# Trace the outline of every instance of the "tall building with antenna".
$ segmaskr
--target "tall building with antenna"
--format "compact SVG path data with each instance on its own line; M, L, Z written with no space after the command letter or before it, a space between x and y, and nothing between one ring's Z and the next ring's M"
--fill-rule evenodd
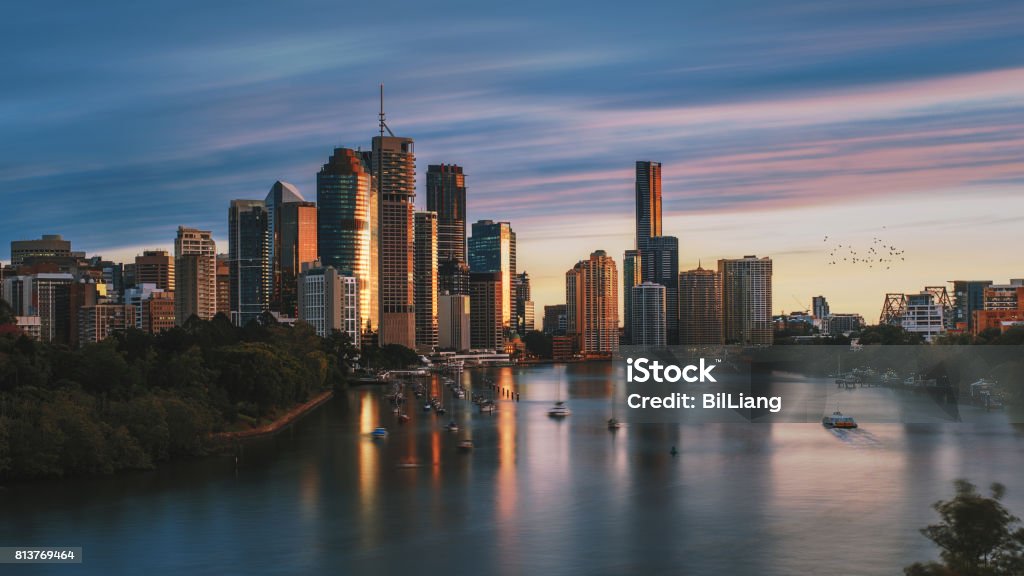
M381 85L379 124L380 134L373 139L369 165L374 175L379 199L378 206L379 237L378 280L379 345L396 344L415 349L414 240L415 159L413 139L395 136L386 123L383 102L383 85Z

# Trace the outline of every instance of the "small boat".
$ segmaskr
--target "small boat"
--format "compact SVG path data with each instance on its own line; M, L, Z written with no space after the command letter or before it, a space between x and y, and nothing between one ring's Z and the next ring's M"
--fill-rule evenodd
M823 417L822 424L825 428L848 429L853 429L859 427L853 417L844 415L837 409L833 414Z
M384 438L388 437L388 432L386 428L382 427L376 427L371 433L372 438Z
M453 420L452 420L447 424L446 429L450 432L458 432L459 428L458 424Z
M404 423L409 421L410 419L409 415L402 412L399 416L399 423Z
M468 452L473 450L475 446L472 440L467 439L460 442L457 449L461 452Z
M446 414L447 410L442 406L444 405L440 405L435 408L435 412L440 415L442 415Z
M616 430L622 427L622 423L613 417L608 420L607 423L609 430Z
M571 414L571 410L567 407L563 401L558 401L550 410L549 408L548 415L551 417L560 418L565 417Z
M670 455L674 457L678 455L678 451L676 447L677 446L672 446L671 450L670 451Z
M431 404L427 403L423 405L423 411L425 411L426 412L431 410L432 408Z
M483 413L492 413L496 410L496 406L493 401L487 400L480 404L480 411Z

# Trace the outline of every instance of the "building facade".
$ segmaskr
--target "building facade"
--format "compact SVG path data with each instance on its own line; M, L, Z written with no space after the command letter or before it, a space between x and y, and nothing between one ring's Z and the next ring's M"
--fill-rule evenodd
M264 202L260 200L232 200L229 207L228 229L229 237L229 249L228 253L231 320L234 325L243 326L258 319L269 307L273 284L268 277L271 271L268 256L268 215Z
M360 315L365 331L378 330L378 249L379 245L378 226L378 195L374 188L372 175L360 152L346 148L337 148L317 175L317 242L319 258L323 266L330 266L357 279L360 297Z
M641 263L643 268L642 277L644 282L648 281L665 286L666 298L666 328L668 345L677 344L679 340L679 253L678 238L671 236L653 236L647 240L647 249L641 253Z
M632 301L632 287L641 284L643 279L640 254L638 250L626 250L624 254L623 263L623 296L624 328L624 339L626 343L632 343L632 338L631 332L632 328Z
M413 139L391 136L373 137L369 166L376 176L379 195L379 256L378 261L379 345L396 344L415 349L414 244L415 157Z
M506 282L501 272L470 272L470 337L472 349L503 351L505 342L506 326L503 321L502 311L508 302L505 298L504 286Z
M442 350L453 350L457 352L471 349L471 304L469 295L453 294L443 294L439 297L438 314L438 347Z
M772 300L772 260L766 257L745 256L740 259L723 259L718 261L718 272L721 277L722 287L722 297L723 337L726 344L757 345L771 345L773 341Z
M495 222L491 220L482 220L472 224L472 236L468 239L469 253L469 267L471 274L478 273L497 273L501 274L502 303L499 311L503 327L508 332L514 331L514 309L516 304L515 283L514 279L517 273L516 266L516 236L508 222Z
M458 260L465 262L467 257L466 250L466 192L465 177L462 167L454 164L429 165L426 175L426 209L437 213L438 221L438 258L442 261L454 256Z
M568 334L575 337L577 350L585 356L605 356L617 352L619 343L618 277L615 262L602 249L592 253L589 259L580 261L566 273L566 310Z
M176 321L180 327L190 317L194 315L203 320L210 320L216 315L218 294L216 245L211 232L179 226L175 243L175 287Z
M414 232L414 273L415 300L416 312L416 350L430 352L437 348L438 344L438 238L439 223L437 213L430 211L419 211L415 213Z
M307 264L304 271L299 276L297 289L298 303L298 318L313 327L319 336L326 337L335 332L341 332L347 335L356 347L360 347L360 338L361 324L359 316L359 282L355 277L342 274L333 267L322 267L317 263Z
M662 235L662 192L661 163L649 161L636 161L635 190L636 197L635 206L635 248L642 253L647 249L648 239L654 237Z
M166 291L173 291L175 287L175 273L174 256L163 250L149 250L140 255L135 257L134 276L134 285L152 284L158 289Z
M666 291L664 286L650 282L644 282L630 288L632 310L630 316L633 324L631 330L633 345L652 347L663 347L667 345L666 317Z
M679 290L680 344L689 346L716 345L722 344L722 326L721 275L714 270L707 270L699 267L679 274Z

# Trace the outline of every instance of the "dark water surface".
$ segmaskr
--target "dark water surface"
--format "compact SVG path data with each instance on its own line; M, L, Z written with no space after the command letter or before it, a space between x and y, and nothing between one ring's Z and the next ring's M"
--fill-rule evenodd
M622 400L623 386L608 363L467 371L462 377L480 390L484 377L521 394L521 402L501 400L495 415L479 414L466 400L454 412L463 429L453 434L442 428L449 420L411 405L412 422L398 427L381 388L359 388L339 396L277 437L246 444L237 470L230 455L170 464L154 472L0 488L0 546L84 546L84 564L27 567L0 564L0 574L509 574L897 574L910 562L935 558L936 551L917 529L936 519L929 504L952 494L951 480L964 476L983 486L997 480L1008 486L1007 505L1018 514L1024 513L1024 441L1002 414L971 414L971 424L866 424L856 431L827 431L817 424L632 424L612 433L605 427L614 393ZM545 413L559 393L574 411L565 421L552 420ZM367 434L380 424L392 431L388 440L374 441ZM477 444L472 454L459 453L456 444L467 436Z

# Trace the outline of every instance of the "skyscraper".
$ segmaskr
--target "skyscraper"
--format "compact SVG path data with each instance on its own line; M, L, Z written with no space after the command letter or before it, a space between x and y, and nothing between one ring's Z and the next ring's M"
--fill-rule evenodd
M542 324L544 333L552 336L559 335L565 335L567 321L566 316L567 312L567 308L566 304L558 304L554 305L548 305L544 306L544 314Z
M515 331L522 335L535 329L534 322L534 303L531 298L530 280L528 273L524 271L515 277L515 283L516 305L515 309L516 323Z
M415 235L414 245L415 253L414 263L415 275L414 285L415 289L416 349L431 352L438 346L438 267L437 263L438 251L438 214L432 211L417 211L415 215L414 231Z
M727 344L759 345L771 345L773 340L772 305L772 260L766 257L760 259L755 256L745 256L741 259L723 259L718 261L718 271L721 277L722 291L723 338Z
M438 247L439 261L454 255L458 260L466 261L466 190L464 174L461 166L451 164L429 165L426 177L427 210L436 212L438 216Z
M377 272L378 243L377 226L377 195L372 186L373 179L359 152L346 148L337 148L317 175L317 243L319 257L323 265L333 267L341 273L357 278L360 302L359 313L364 329L376 330L378 326Z
M472 224L472 235L469 239L469 266L471 273L501 273L503 301L500 310L502 324L507 331L514 329L514 310L516 302L515 285L513 279L516 275L516 236L508 222L495 222L491 220L482 220ZM475 306L475 300L471 300L471 306Z
M624 335L626 343L632 343L632 336L631 332L632 328L632 287L641 284L643 278L640 254L638 250L626 250L624 255L623 264L623 276L624 324Z
M618 283L617 272L614 260L601 249L592 253L589 259L580 261L566 273L566 299L567 331L575 336L578 350L585 355L608 355L617 351L619 342L618 323Z
M664 286L650 282L644 282L630 288L632 311L630 315L633 324L631 332L632 336L632 344L640 346L659 347L666 347L666 316L665 312L666 300Z
M50 257L63 258L70 257L74 254L71 249L71 242L63 239L61 235L43 235L40 239L11 241L10 245L11 253L11 266L19 266L26 258L39 257Z
M470 320L471 346L475 349L487 349L501 352L504 348L506 326L502 320L502 311L507 305L507 301L504 296L503 288L506 283L502 272L470 272Z
M662 236L662 204L661 163L649 161L636 161L635 190L636 194L635 225L636 235L635 247L642 253L647 247L648 238Z
M706 270L699 266L697 269L681 272L679 276L679 288L680 344L692 346L699 345L717 345L722 344L721 276L714 270Z
M216 247L211 232L179 226L175 243L175 314L178 325L183 325L192 314L203 320L210 320L217 312L217 262Z
M262 313L268 309L271 283L266 280L270 269L267 258L267 231L268 219L264 202L260 200L232 200L229 207L229 271L231 320L237 326L245 326L250 322L259 318Z
M379 195L379 224L378 293L380 322L379 341L380 345L397 344L411 348L415 348L415 315L413 278L414 270L413 260L414 252L413 221L415 190L415 164L414 143L412 139L392 136L378 136L373 138L370 166L376 176Z
M679 340L679 307L678 303L679 257L678 238L671 236L655 236L648 239L647 250L642 253L641 260L643 268L642 278L645 282L649 281L664 286L666 290L666 336L669 345L677 344Z
M276 272L276 285L273 291L278 302L272 308L288 316L295 316L297 312L297 278L302 269L302 265L312 263L318 259L318 244L317 239L318 211L315 203L302 201L283 203L278 210L279 218L277 226L279 243L273 268Z
M296 186L286 182L276 181L270 189L264 200L267 217L266 238L265 242L267 249L267 264L266 279L269 288L268 293L270 308L280 312L282 283L280 254L282 250L281 219L281 209L285 204L305 201Z
M445 259L439 255L440 261L438 274L439 294L447 293L453 295L469 295L469 276L470 270L467 263L452 256Z

